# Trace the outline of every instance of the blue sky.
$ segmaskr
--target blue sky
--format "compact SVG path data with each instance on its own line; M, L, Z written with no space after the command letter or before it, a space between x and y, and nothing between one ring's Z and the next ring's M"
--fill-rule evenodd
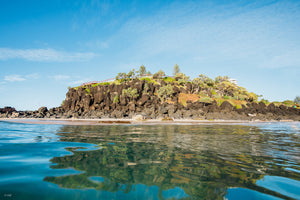
M0 0L0 107L11 106L21 110L36 109L41 106L53 107L59 106L65 97L68 86L76 86L86 81L101 80L114 77L119 72L126 72L143 64L152 72L162 69L168 74L172 73L173 66L177 63L183 72L193 77L203 73L211 77L226 75L236 79L240 85L272 101L291 99L300 94L300 1L211 1L172 1L168 0L134 1L107 1L93 0L89 1L77 0L70 1L60 0L12 0L8 1Z

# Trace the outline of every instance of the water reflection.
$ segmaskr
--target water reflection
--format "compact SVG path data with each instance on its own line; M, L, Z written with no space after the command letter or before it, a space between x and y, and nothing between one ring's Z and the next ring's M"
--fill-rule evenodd
M77 151L73 149L68 149L74 154L61 157L54 157L51 162L57 164L50 167L54 169L73 168L83 173L56 177L45 177L44 181L54 183L64 188L83 189L93 189L115 193L120 192L127 194L132 194L142 190L151 199L166 199L170 198L181 199L224 199L235 188L244 188L262 195L270 195L270 199L277 197L285 199L300 198L296 193L292 195L287 192L279 191L268 185L264 185L264 177L284 177L294 183L300 183L299 165L300 135L298 130L276 129L272 131L263 127L235 125L193 126L163 125L161 126L63 126L58 132L61 141L68 142L77 142L92 143L98 145L99 149L91 151ZM299 184L292 189L296 191L300 189Z

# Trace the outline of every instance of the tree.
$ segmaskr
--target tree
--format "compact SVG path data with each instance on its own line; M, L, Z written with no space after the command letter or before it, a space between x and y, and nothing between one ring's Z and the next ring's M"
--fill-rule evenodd
M180 72L181 73L177 73L174 78L175 78L176 82L177 80L179 85L184 85L188 82L190 77L185 75L184 73Z
M299 104L300 104L300 96L296 96L294 100L294 103Z
M200 74L199 77L200 80L208 86L211 87L213 87L215 82L213 81L215 80L213 80L207 76L203 74Z
M132 69L132 70L128 72L127 76L130 80L131 79L135 78L135 69Z
M179 73L177 73L174 78L177 80L184 79L182 80L187 81L191 78L185 74L181 72Z
M178 74L180 72L180 68L179 68L178 64L175 64L174 68L173 69L173 74L175 77L177 73Z
M144 65L141 65L139 71L139 76L141 76L141 77L146 75L146 69Z
M125 73L118 73L116 77L114 78L117 80L125 80L127 78L127 74Z
M229 81L230 77L229 79L229 76L225 76L221 77L223 76L219 76L215 78L215 83L220 83L225 81Z
M155 79L161 79L165 76L165 72L161 70L160 70L154 74L153 77Z

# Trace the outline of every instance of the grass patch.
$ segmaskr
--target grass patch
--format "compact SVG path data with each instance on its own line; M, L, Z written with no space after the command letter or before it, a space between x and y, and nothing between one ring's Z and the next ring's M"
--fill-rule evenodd
M294 104L294 101L290 100L286 100L281 103L283 104L290 107L294 106L295 102Z
M176 81L174 78L170 77L165 77L162 79L166 82L170 82L169 83Z
M159 83L153 79L149 77L142 77L144 78L140 78L140 80L144 80L148 82L149 83L153 83L155 85L156 84L160 85L160 83Z
M213 102L213 99L209 97L201 97L199 100L200 102L211 103Z
M110 85L114 82L105 82L101 83L97 83L92 85L92 87L95 87L99 85Z

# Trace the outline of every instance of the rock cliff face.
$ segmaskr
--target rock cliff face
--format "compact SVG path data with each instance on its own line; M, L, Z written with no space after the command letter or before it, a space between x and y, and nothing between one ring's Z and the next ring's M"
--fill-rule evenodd
M278 107L273 104L267 106L263 103L258 103L248 102L247 106L238 109L226 101L219 106L215 101L208 103L196 101L187 101L185 106L178 102L179 94L190 94L199 93L202 89L197 85L189 83L184 87L180 87L171 83L167 83L173 86L173 93L168 101L161 100L157 95L158 89L168 84L162 80L157 85L143 80L134 80L129 82L118 85L98 85L94 87L91 85L84 87L74 88L70 88L67 94L64 102L61 107L69 115L66 117L99 118L131 118L137 115L142 115L144 119L167 118L171 118L178 119L182 118L197 119L245 119L243 120L255 119L268 120L273 119L277 120L286 119L300 120L300 110L282 105ZM136 95L132 97L122 94L122 91L130 88L136 90Z
M247 104L238 109L225 100L219 107L216 101L208 102L202 102L197 99L189 99L183 104L179 97L183 95L193 97L200 92L204 90L198 85L192 83L188 83L183 87L175 83L167 83L161 80L158 83L144 80L132 80L134 81L124 82L118 85L114 84L93 85L89 85L82 87L70 88L63 103L60 107L48 109L46 107L42 107L36 111L17 111L13 108L7 107L0 109L0 118L80 118L129 118L150 119L157 119L161 118L170 119L208 119L253 120L291 120L300 121L300 109L284 106L285 105L276 106L272 103L267 106L263 103L254 103L249 98ZM171 86L172 90L165 99L158 95L160 88L166 86Z

